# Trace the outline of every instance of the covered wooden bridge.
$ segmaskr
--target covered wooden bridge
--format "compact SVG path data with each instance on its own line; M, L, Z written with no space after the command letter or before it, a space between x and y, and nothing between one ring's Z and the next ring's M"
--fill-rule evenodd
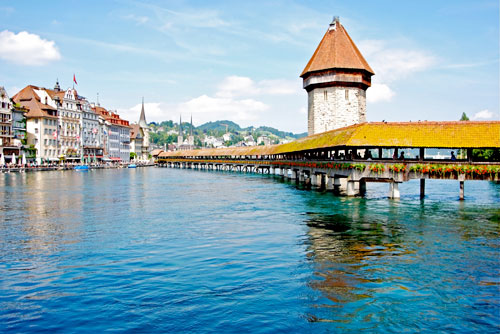
M398 184L411 179L420 179L421 196L425 196L425 179L457 179L460 185L460 198L464 199L464 180L499 180L500 164L498 153L500 149L500 121L477 122L467 121L456 122L415 122L387 123L383 122L363 123L310 136L285 144L265 146L237 147L166 152L159 153L156 160L158 167L169 167L223 170L277 174L312 186L347 194L348 196L363 195L366 188L366 182L389 182L389 197L396 198L400 197ZM492 150L493 154L486 161L476 155L474 150Z

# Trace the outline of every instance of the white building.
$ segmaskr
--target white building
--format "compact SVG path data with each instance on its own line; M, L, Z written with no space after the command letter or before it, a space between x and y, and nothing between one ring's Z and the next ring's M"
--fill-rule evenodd
M19 104L28 110L26 116L27 144L35 147L37 154L37 159L40 164L42 159L45 161L58 161L58 149L57 138L59 119L55 102L47 92L42 88L32 85L28 85L13 97L14 102Z

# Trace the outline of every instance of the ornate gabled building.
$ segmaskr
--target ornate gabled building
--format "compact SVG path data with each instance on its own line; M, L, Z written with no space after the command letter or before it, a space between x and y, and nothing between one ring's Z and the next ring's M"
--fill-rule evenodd
M300 76L303 80L303 87L308 93L308 135L319 133L355 124L366 122L366 89L371 86L371 77L374 73L342 25L337 17L335 17L313 55Z

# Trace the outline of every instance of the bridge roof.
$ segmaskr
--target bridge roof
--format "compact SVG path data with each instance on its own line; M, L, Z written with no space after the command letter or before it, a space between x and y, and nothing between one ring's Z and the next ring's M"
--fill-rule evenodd
M205 149L184 151L166 152L161 153L159 157L214 156L223 156L266 155L290 153L327 148L349 147L370 148L379 147L428 148L500 148L500 121L452 121L448 122L397 122L389 123L383 122L363 123L310 136L285 144L266 146L234 147L218 149Z

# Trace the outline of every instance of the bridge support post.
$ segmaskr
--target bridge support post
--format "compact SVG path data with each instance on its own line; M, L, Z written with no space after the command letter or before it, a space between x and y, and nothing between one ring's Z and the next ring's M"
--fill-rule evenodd
M327 174L322 173L320 174L319 175L319 187L321 190L325 190L326 189L327 177L328 179Z
M347 182L346 193L347 191L347 196L356 196L357 194L355 188L355 181L349 180Z
M325 189L328 191L330 191L334 189L333 182L334 179L333 176L326 174L325 173L326 182Z
M298 182L300 183L305 182L305 174L304 170L299 170L298 173Z
M310 174L311 184L313 187L317 187L318 185L318 174L317 174L313 171L312 170Z
M303 175L302 179L304 183L305 186L307 187L311 186L312 181L311 179L314 174L312 176L311 173L307 174L306 175L306 171L302 171L302 175Z
M291 176L290 179L293 180L297 179L297 170L293 170L292 168L291 172Z
M400 197L399 187L399 183L395 182L390 182L389 185L389 195L388 197L392 199L399 199Z
M425 196L425 179L421 178L423 179L420 179L420 197L422 200Z
M337 194L341 193L340 192L341 185L341 181L339 177L334 177L333 188L334 192Z
M362 197L363 196L366 194L366 181L363 179L362 178L359 182L359 193Z
M460 200L464 200L464 181L460 181Z

